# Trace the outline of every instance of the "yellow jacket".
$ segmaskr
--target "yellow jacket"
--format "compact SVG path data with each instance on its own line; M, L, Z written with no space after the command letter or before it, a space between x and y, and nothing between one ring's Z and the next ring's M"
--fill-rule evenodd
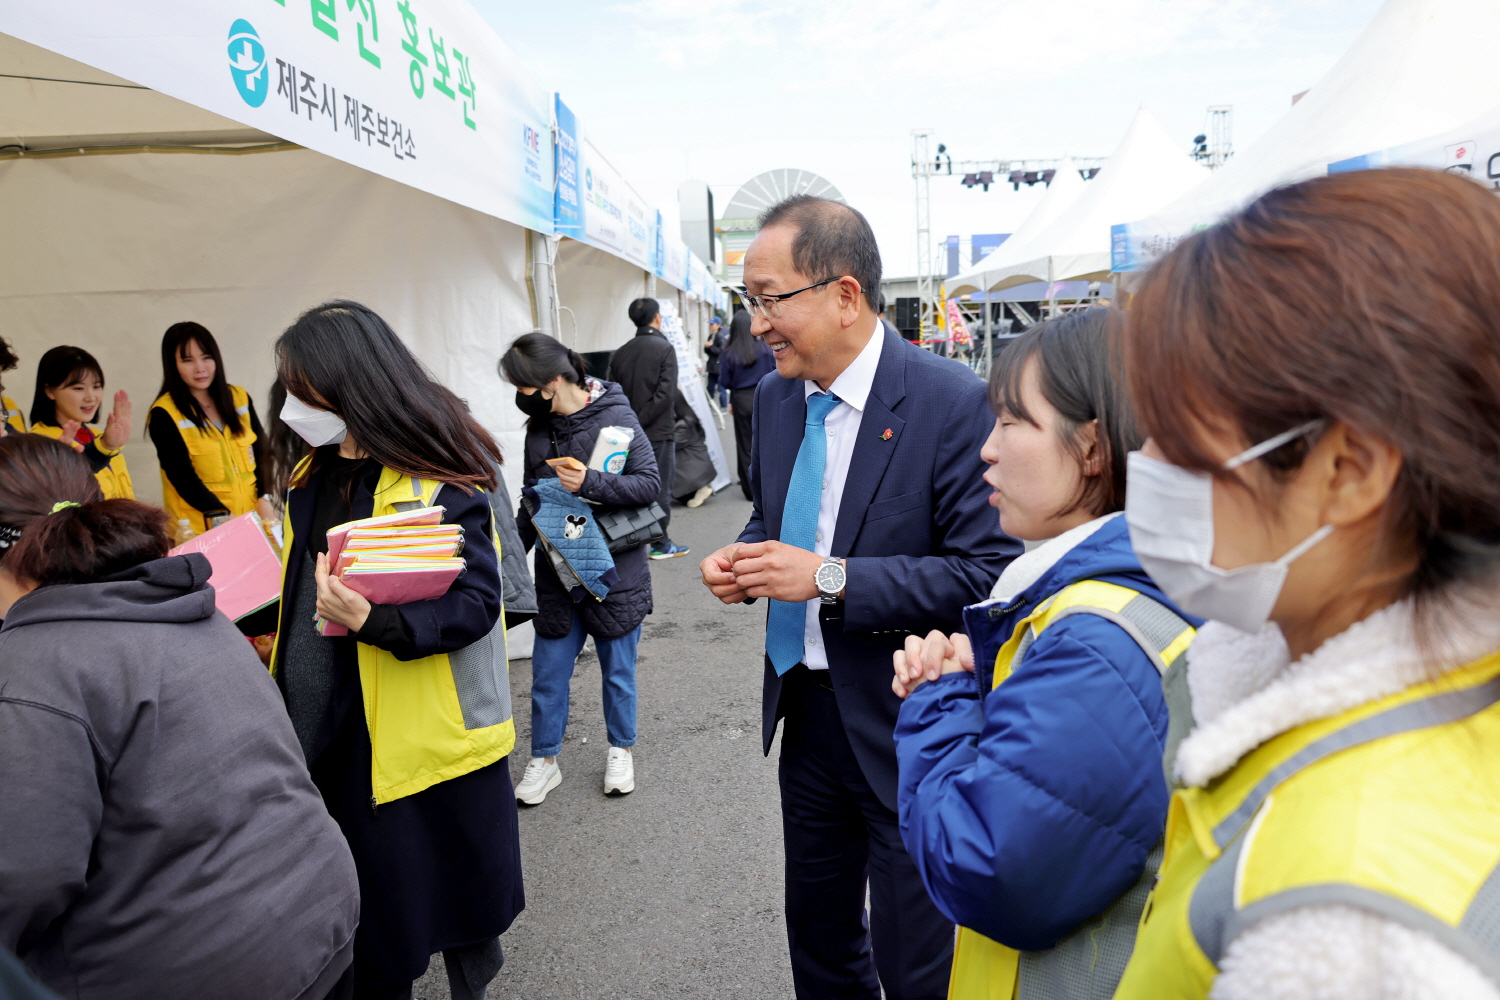
M3 418L5 423L11 431L18 433L27 433L25 415L14 401L7 396L0 396L0 406L4 411Z
M401 662L390 652L359 642L358 663L366 719L372 747L372 786L376 805L401 798L496 762L509 754L515 741L509 682L503 609L489 636L456 652ZM378 479L372 517L431 504L444 484L433 480L415 480L385 468ZM294 550L289 501L284 519L283 591L285 595L286 560ZM469 538L465 546L484 545L484 538ZM491 534L496 550L496 567L499 572L499 541ZM289 627L285 619L287 601L283 600L281 628ZM307 628L307 622L292 627Z
M1500 780L1495 748L1500 745L1500 653L1494 653L1435 680L1289 730L1259 745L1207 786L1177 789L1170 808L1161 876L1143 915L1136 948L1116 996L1121 1000L1206 999L1218 973L1218 964L1236 936L1261 919L1306 906L1347 905L1422 931L1484 970L1493 979L1500 979L1500 938L1493 930L1500 903Z
M133 486L122 451L111 451L104 446L100 437L96 434L94 444L102 454L112 457L108 465L94 474L99 483L104 499L135 499ZM60 441L63 429L55 425L40 423L32 424L30 432L55 439Z
M249 396L240 386L230 386L233 404L242 421L241 431L234 435L210 423L200 428L179 409L169 394L164 394L153 403L152 409L160 408L170 416L182 437L191 458L194 471L207 489L220 500L231 517L254 511L258 497L256 486L256 466L253 450L256 435L249 423ZM203 513L183 499L163 471L162 476L163 504L173 521L187 520L194 533L201 534L210 528Z

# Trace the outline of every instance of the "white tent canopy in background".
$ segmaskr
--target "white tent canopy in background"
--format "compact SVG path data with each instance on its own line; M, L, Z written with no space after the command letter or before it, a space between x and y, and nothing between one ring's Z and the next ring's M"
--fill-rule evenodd
M1216 171L1211 181L1155 212L1116 216L1115 271L1141 270L1190 233L1218 221L1274 187L1325 174L1329 163L1399 145L1459 127L1500 106L1500 94L1495 93L1493 64L1500 58L1500 4L1492 0L1386 0L1376 17L1332 69L1263 136Z
M1166 133L1154 116L1142 108L1096 178L1088 184L1083 194L1026 245L1015 249L984 269L985 290L1001 289L1034 281L1107 280L1111 266L1111 228L1117 220L1146 215L1205 182L1210 171L1194 162L1185 150ZM996 257L1007 250L1009 241L996 250Z
M1016 232L983 258L945 282L946 293L950 297L987 290L986 276L990 271L1018 260L1025 260L1027 251L1036 237L1085 192L1086 184L1070 157L1064 157L1044 195Z

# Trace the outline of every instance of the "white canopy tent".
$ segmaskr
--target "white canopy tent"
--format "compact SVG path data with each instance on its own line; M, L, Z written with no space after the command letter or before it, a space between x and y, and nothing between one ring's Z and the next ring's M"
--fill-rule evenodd
M1006 266L1015 260L1024 260L1036 237L1043 232L1085 192L1086 184L1070 157L1065 157L1042 198L1013 235L983 258L944 283L949 298L977 291L987 291L987 275L992 271Z
M1121 218L1141 217L1206 181L1210 171L1193 162L1180 143L1174 141L1151 114L1142 107L1102 170L1074 202L1031 240L1007 253L1009 241L998 249L982 272L985 290L995 290L1036 281L1107 281L1111 264L1111 226Z
M0 249L0 331L22 358L21 368L5 377L7 391L24 408L29 405L37 358L59 343L80 346L99 357L110 389L125 388L136 405L137 432L125 452L139 496L157 502L162 492L153 448L139 431L161 379L159 344L164 329L177 320L196 319L214 332L225 354L226 377L248 389L262 411L273 377L270 344L301 311L333 297L355 298L380 311L442 381L465 399L510 455L518 454L522 422L494 368L507 340L536 325L527 287L527 233L524 228L317 153L286 144L225 118L10 37L0 35L0 72L30 79L0 79L0 142L22 144L32 153L0 162L0 206L10 237Z
M1372 21L1334 67L1262 137L1214 173L1213 179L1155 212L1116 215L1115 271L1142 270L1191 232L1214 223L1275 186L1323 175L1331 162L1400 145L1463 125L1500 106L1490 67L1500 54L1500 4L1490 0L1387 0Z

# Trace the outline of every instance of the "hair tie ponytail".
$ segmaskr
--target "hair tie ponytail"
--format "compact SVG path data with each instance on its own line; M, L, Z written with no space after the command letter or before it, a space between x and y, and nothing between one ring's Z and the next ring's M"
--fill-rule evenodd
M49 514L54 514L71 507L81 507L82 505L75 501L59 501L51 507Z

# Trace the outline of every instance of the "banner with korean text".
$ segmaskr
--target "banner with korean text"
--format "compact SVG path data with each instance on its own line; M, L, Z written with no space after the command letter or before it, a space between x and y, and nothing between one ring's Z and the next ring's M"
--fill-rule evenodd
M66 4L7 4L0 12L0 31L244 124L483 213L544 233L554 230L552 95L530 85L517 59L465 0L75 0Z

